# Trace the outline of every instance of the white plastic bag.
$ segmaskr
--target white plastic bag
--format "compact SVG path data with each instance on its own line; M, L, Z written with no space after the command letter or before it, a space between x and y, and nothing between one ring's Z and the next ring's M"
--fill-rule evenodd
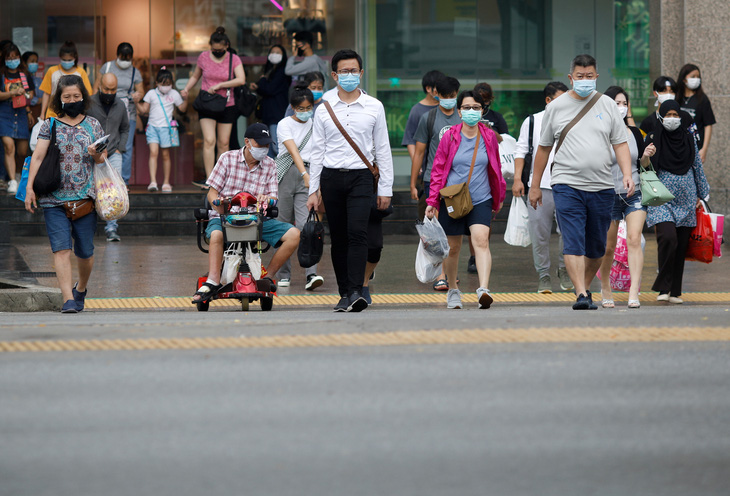
M415 266L416 273L418 280L422 283L428 283L437 279L441 272L442 261L436 263L426 251L423 241L419 241L416 257Z
M128 213L129 207L129 198L126 185L118 172L105 160L105 164L96 164L94 168L94 178L96 193L96 208L99 219L104 221L117 220L123 217Z
M254 253L249 245L246 249L246 254L245 258L254 279L257 280L261 278L262 271L261 258L259 253Z
M29 144L31 151L35 151L38 139L39 132L42 125L45 121L39 119L37 123L33 126L30 139Z
M528 212L527 207L524 201L517 197L513 197L509 213L508 220L504 237L505 242L513 246L528 247L531 243L528 224Z
M513 137L507 134L501 134L502 140L499 144L499 150L501 162L501 167L502 173L505 179L511 179L514 175L514 161L517 144L517 140Z
M423 222L416 222L416 228L424 247L425 254L433 263L440 263L449 256L449 246L447 237L443 229L435 216L431 219L425 216Z
M225 285L232 282L236 279L242 258L241 252L238 246L234 245L224 253L224 263L221 275L221 284Z

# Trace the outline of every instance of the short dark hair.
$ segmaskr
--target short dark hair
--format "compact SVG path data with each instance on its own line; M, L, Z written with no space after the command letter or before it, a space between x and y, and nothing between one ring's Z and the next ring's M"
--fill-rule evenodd
M219 25L211 35L209 41L209 45L214 45L212 44L220 43L224 44L230 48L230 41L229 37L225 33L225 28Z
M660 92L666 91L668 86L675 94L677 94L677 83L671 77L665 76L660 76L654 81L653 86L653 91Z
M172 83L174 80L172 72L165 67L167 66L162 66L158 72L155 79L157 83L163 83L169 81Z
M335 53L331 61L331 67L333 72L337 72L338 63L342 60L356 59L358 63L360 70L363 69L361 56L358 53L351 49L342 49Z
M474 85L473 91L479 94L483 100L484 104L489 105L494 101L494 96L492 88L488 83L484 82Z
M687 63L680 69L677 80L677 91L675 94L677 100L679 101L684 98L686 86L685 80L688 74L696 70L701 74L700 68L696 65L691 63ZM701 85L695 90L696 101L699 102L706 96Z
M482 97L478 92L471 90L464 90L458 95L457 100L457 108L460 108L464 99L471 96L474 100L478 103L484 107L485 103Z
M290 97L290 103L293 108L301 104L305 100L309 101L309 103L314 104L314 99L312 91L308 88L308 84L303 81L299 81L295 87L292 91Z
M75 61L74 65L78 65L78 53L75 42L66 40L59 50L59 58L65 55L71 55L74 57Z
M427 91L427 87L435 88L437 83L439 79L440 79L446 76L443 73L437 70L433 70L424 74L422 81L422 87L425 94Z
M577 66L582 67L595 67L597 70L597 64L596 59L592 56L588 54L582 54L575 57L572 61L570 70L571 74Z
M449 95L458 92L460 88L460 82L454 77L445 76L436 81L436 90L439 95Z
M133 48L131 44L127 42L123 42L118 45L117 50L116 52L117 56L133 56L134 50L133 52Z
M52 97L50 105L51 110L61 117L65 116L65 114L61 100L61 95L64 89L70 87L77 86L82 94L84 106L81 114L86 114L90 105L90 100L88 92L81 77L77 75L64 75L59 78L56 90Z
M308 44L312 47L314 40L314 38L312 33L308 31L298 31L300 32L296 32L294 36L294 40Z
M545 98L553 98L559 92L568 92L569 88L563 82L557 81L552 81L547 84L544 88L543 93Z
M21 57L22 61L27 65L29 58L34 55L37 57L39 57L38 53L33 51L27 51L23 53Z
M321 72L317 71L313 71L305 74L300 81L304 82L307 87L314 82L317 81L321 82L324 86L325 81L325 77Z

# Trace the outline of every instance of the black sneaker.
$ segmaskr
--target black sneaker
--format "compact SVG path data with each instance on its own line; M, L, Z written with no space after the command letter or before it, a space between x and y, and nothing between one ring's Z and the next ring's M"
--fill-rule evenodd
M475 261L475 256L470 256L467 267L467 272L471 274L476 274L478 273Z
M75 301L77 305L77 309L79 312L84 310L85 304L85 298L88 292L88 287L84 292L80 292L76 289L78 284L77 282L72 289L72 294Z
M592 310L596 310L598 309L597 305L594 304L592 298L592 294L591 292L587 290L586 293L587 293L587 297L590 303L589 309Z
M349 303L349 298L345 296L343 296L336 305L333 310L336 312L344 312L348 311Z
M354 291L349 298L349 304L347 308L347 312L360 312L367 308L368 304L365 298L358 291Z
M588 296L581 294L577 297L576 302L572 305L573 310L596 310L597 306L593 303L591 299L590 292L588 292Z
M368 306L372 305L372 301L370 293L369 288L368 286L363 286L362 289L362 297L365 298L366 302L367 302Z
M307 277L307 281L305 285L305 290L311 291L320 286L324 283L323 277L315 274L311 274Z

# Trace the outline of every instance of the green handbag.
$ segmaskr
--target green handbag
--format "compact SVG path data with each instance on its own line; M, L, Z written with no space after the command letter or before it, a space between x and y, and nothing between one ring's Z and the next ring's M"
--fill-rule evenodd
M675 198L674 196L659 179L651 163L648 168L644 169L640 172L640 186L642 197L642 205L656 207L671 201Z

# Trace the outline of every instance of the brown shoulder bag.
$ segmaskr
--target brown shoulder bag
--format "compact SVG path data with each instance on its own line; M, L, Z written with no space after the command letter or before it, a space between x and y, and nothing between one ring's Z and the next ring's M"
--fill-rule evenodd
M467 181L464 183L455 184L441 189L440 194L445 203L448 215L452 218L459 219L467 215L473 209L473 205L469 189L469 185L475 164L480 142L480 132L477 132L475 146L471 164Z

